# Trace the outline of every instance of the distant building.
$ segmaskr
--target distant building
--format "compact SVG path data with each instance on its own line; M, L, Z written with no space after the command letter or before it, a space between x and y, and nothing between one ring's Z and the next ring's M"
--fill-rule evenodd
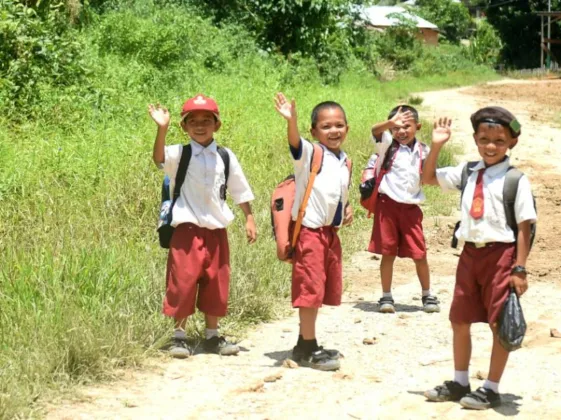
M438 40L439 30L436 25L424 19L401 7L391 6L371 6L363 8L361 14L368 28L382 31L389 27L399 25L399 20L394 17L388 17L389 15L396 14L402 15L407 18L415 22L418 29L419 29L418 38L430 45L438 45Z

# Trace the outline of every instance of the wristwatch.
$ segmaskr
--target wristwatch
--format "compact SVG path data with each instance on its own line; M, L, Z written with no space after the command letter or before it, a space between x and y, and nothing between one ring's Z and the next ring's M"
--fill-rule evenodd
M517 265L513 267L511 271L511 274L527 274L526 268L525 267L520 265Z

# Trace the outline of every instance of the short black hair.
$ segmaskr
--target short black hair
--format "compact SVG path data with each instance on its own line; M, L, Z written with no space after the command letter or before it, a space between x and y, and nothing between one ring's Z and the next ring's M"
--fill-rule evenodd
M419 121L419 115L417 110L413 107L409 105L405 104L401 105L399 105L392 109L388 115L388 119L390 119L394 117L398 112L400 108L402 112L410 111L413 115L416 122L418 123Z
M315 129L317 122L319 114L322 110L332 108L336 108L340 109L343 114L346 125L347 123L347 119L346 114L343 108L339 103L332 101L326 101L320 103L316 105L312 111L311 116L311 127Z

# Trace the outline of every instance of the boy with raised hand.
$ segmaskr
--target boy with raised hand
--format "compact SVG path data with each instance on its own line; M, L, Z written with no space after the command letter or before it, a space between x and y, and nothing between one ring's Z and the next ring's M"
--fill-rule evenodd
M425 199L421 186L421 178L423 163L430 149L416 138L417 132L421 127L417 110L409 105L401 105L391 110L387 120L376 124L372 128L373 138L378 148L378 160L383 174L378 181L378 195L374 212L374 223L368 251L382 255L380 271L383 295L379 301L379 311L383 313L395 313L395 305L391 290L393 274L393 267L396 257L413 259L422 289L422 300L424 312L440 312L439 301L430 291L430 273L426 253L426 246L422 227L423 213L419 206Z
M512 286L520 297L528 289L525 264L529 252L531 224L537 219L530 183L525 175L520 178L514 205L514 214L517 225L517 233L508 225L504 205L503 190L507 173L511 168L507 152L515 146L521 133L518 121L508 110L498 107L485 107L471 115L475 144L482 159L468 173L461 201L461 217L459 229L455 233L456 238L465 243L458 263L454 295L449 317L452 325L455 374L454 379L427 391L425 395L429 401L458 401L465 408L482 410L500 405L499 384L510 353L501 346L497 333L497 319ZM450 121L443 119L436 122L433 134L432 150L427 159L423 176L423 183L433 185L439 185L445 190L461 190L466 162L454 167L436 169L439 152L450 137ZM478 322L488 323L494 336L488 377L482 386L472 393L469 381L469 366L472 349L470 330L471 324Z
M350 175L347 165L347 156L341 149L349 129L345 113L341 105L335 102L322 102L312 110L310 135L319 142L323 150L323 160L320 172L315 179L293 256L292 283L292 306L299 309L300 327L299 337L292 355L293 360L301 365L324 371L336 370L340 367L339 354L337 350L326 350L317 344L316 333L316 322L319 308L323 305L340 306L342 291L342 250L337 231L340 226L350 224L352 220L352 211L348 203L348 191ZM297 219L299 209L310 176L313 147L312 143L302 138L298 129L295 100L289 102L282 93L277 93L275 100L276 111L287 121L288 141L295 168L296 196L292 214L293 221Z
M191 147L191 154L184 182L172 211L172 224L175 228L170 245L167 264L166 291L163 307L164 314L175 319L175 330L169 350L172 357L185 358L193 354L186 341L185 328L187 318L195 313L195 305L205 314L206 331L203 346L205 351L225 355L233 355L239 353L239 348L218 334L218 318L226 316L230 278L229 246L226 229L235 217L226 202L226 188L230 193L235 203L239 205L246 218L246 233L249 244L256 241L256 228L250 204L254 197L240 165L234 153L225 148L229 158L229 176L226 184L226 163L221 157L213 135L219 130L221 123L218 107L214 100L200 94L184 102L181 114L180 128L191 138L188 146L179 145L165 146L165 140L171 116L167 109L159 106L149 105L149 113L158 126L153 152L153 161L174 182L184 147Z

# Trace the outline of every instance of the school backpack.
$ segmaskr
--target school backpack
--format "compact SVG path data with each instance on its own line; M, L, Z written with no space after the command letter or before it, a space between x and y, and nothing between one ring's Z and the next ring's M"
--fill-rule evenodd
M323 148L319 145L313 142L313 150L311 160L310 175L304 196L298 212L298 216L296 221L292 221L292 210L294 203L296 190L295 177L293 174L284 179L273 191L271 202L271 221L274 238L276 242L277 252L277 256L281 261L292 263L292 256L297 242L305 212L315 179L317 175L321 170L324 155ZM347 158L346 163L350 175L352 172L352 164L351 160Z
M181 188L184 182L187 171L192 154L192 146L189 144L183 146L182 152L179 163L176 175L173 196L170 195L170 180L168 176L165 176L162 184L162 194L158 226L157 231L158 231L160 246L165 249L169 249L172 236L175 229L172 225L172 210L180 194ZM227 150L222 147L218 146L217 151L224 163L225 183L220 190L221 198L225 200L230 167L229 166L230 158Z
M515 215L515 209L514 209L519 182L524 173L517 169L516 167L510 166L507 170L505 177L503 189L503 203L506 221L508 225L514 233L516 243L517 238L518 228ZM469 175L473 172L473 169L480 161L471 161L466 164L462 170L460 186L461 193L460 204L462 203L463 196ZM457 249L458 241L455 235L460 226L461 221L458 221L455 226L452 238L451 246ZM532 222L530 229L530 250L532 248L536 233L536 224ZM534 208L537 210L535 198L533 196Z

